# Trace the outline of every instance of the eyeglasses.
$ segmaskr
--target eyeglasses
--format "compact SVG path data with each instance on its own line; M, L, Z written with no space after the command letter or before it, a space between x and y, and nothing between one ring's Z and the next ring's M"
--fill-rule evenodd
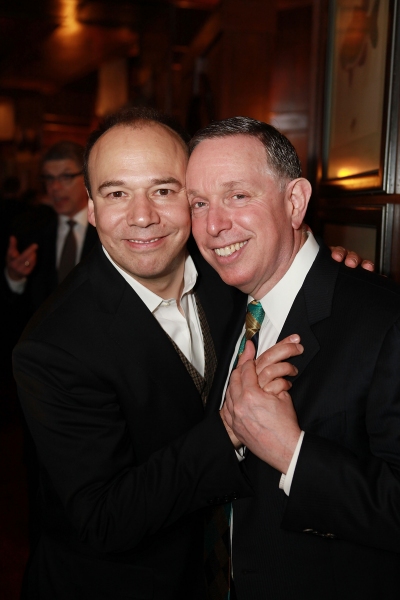
M57 176L47 175L42 175L41 180L46 184L44 185L49 186L53 184L57 181L66 186L70 186L73 181L78 176L82 175L83 171L75 173L64 173Z

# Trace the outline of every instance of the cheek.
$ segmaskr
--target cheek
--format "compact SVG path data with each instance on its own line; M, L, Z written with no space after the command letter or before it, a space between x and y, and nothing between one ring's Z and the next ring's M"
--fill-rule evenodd
M189 209L186 207L177 207L168 209L164 213L164 218L169 221L172 225L186 233L190 233L191 227L191 218Z
M205 230L206 225L205 220L203 220L199 218L194 218L192 221L192 233L195 240L200 248L203 242L203 239L206 233L206 228Z
M112 208L104 208L96 213L96 220L97 228L104 233L110 237L113 237L113 234L117 233L121 223L124 219L124 215L122 210L118 210L114 207Z

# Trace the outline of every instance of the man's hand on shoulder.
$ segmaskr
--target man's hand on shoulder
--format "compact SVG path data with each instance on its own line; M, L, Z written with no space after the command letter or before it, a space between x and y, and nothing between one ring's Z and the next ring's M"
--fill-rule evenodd
M14 281L19 281L30 275L36 265L38 245L36 243L32 244L20 253L17 244L17 240L15 236L10 236L9 244L6 256L6 267L9 278Z
M369 260L363 260L357 253L353 251L349 251L341 246L330 246L332 258L338 262L344 262L345 265L351 268L354 268L360 265L363 269L374 272L375 268L374 263Z

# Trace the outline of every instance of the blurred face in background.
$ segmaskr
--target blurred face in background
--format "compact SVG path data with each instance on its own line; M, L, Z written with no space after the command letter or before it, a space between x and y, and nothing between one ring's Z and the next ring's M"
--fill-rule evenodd
M54 209L58 214L72 217L87 206L88 199L82 172L82 166L77 163L72 159L63 159L46 161L43 165L42 174L48 196Z

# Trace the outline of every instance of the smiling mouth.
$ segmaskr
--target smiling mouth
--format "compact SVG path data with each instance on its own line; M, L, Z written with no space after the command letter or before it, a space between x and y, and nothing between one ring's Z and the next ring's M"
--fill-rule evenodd
M127 240L132 243L143 244L148 244L153 243L159 241L160 238L152 238L154 239L145 240L131 239Z
M231 255L247 244L247 241L244 241L220 248L215 248L214 251L218 256L229 256Z

